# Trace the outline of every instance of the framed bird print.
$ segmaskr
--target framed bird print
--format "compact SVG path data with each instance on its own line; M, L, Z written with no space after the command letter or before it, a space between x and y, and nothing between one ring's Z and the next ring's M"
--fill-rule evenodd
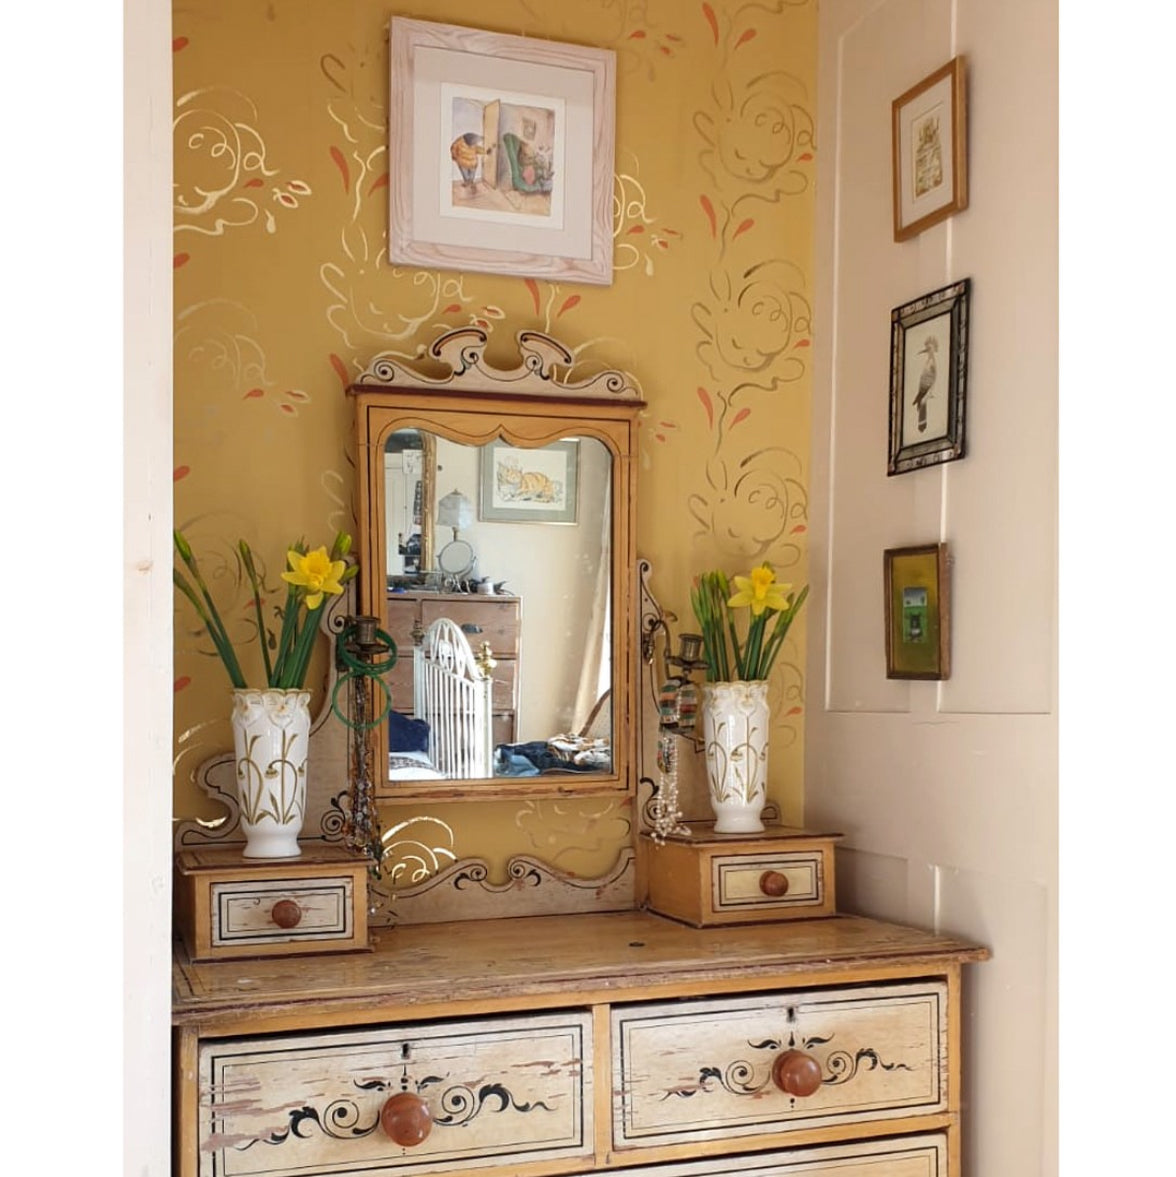
M891 316L890 393L888 475L899 474L962 458L965 453L965 419L969 325L970 279L964 279L893 309Z

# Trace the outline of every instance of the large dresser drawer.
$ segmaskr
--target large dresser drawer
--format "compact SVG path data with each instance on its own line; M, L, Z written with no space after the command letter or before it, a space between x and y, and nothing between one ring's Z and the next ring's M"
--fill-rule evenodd
M947 1137L942 1133L930 1133L827 1146L818 1146L723 1158L718 1158L622 1170L623 1177L949 1177Z
M593 1156L592 1117L591 1013L586 1010L565 1013L206 1042L199 1049L199 1172L202 1177L311 1177L328 1174L402 1174L462 1171L486 1166Z
M941 980L621 1006L611 1010L614 1089L613 1139L615 1148L737 1138L758 1134L941 1112L947 1109L947 989Z

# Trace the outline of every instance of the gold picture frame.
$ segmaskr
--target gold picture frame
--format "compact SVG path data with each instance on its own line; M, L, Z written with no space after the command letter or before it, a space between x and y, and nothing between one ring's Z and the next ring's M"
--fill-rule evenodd
M945 542L926 545L888 549L884 553L884 585L886 676L892 679L944 680L950 677L950 599L948 546Z
M894 241L903 242L968 206L966 99L966 65L964 56L958 56L892 101L892 164Z
M389 260L395 264L607 285L613 281L612 201L615 127L615 51L393 16L390 23L389 198Z

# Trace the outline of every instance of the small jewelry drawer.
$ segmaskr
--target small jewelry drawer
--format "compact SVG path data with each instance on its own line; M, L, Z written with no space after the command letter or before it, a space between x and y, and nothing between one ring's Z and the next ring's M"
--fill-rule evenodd
M367 950L367 861L337 846L306 850L300 858L281 860L246 860L237 850L215 849L182 852L176 859L177 927L192 960L204 960L286 954Z
M941 980L613 1007L611 1014L614 1076L613 1139L615 1147L678 1144L939 1113L947 1110L947 989Z
M203 1177L302 1177L308 1174L435 1173L592 1156L592 1018L588 1010L557 1013L206 1042L199 1048L199 1175Z
M834 845L840 834L822 834L784 827L769 827L760 835L715 835L711 823L695 823L658 845L646 834L643 839L648 881L648 906L654 911L699 927L747 922L828 916L835 914Z

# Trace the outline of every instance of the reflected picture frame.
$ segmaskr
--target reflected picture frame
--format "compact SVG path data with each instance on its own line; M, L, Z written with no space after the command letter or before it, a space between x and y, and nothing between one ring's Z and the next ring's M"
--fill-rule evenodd
M886 549L884 553L884 598L886 677L890 679L943 680L950 678L950 594L948 545L942 542L916 546Z
M484 445L480 452L479 503L478 520L490 522L517 522L573 524L577 521L579 490L579 442L572 440L555 442L543 447L516 447L497 438Z
M614 51L394 16L390 21L389 197L389 260L394 264L608 285L613 271L612 204L615 126L615 55Z
M966 87L966 64L964 56L957 56L892 101L892 153L893 231L895 242L905 241L968 206Z
M965 457L968 354L969 350L971 279L965 278L891 310L890 385L887 475L892 476Z

